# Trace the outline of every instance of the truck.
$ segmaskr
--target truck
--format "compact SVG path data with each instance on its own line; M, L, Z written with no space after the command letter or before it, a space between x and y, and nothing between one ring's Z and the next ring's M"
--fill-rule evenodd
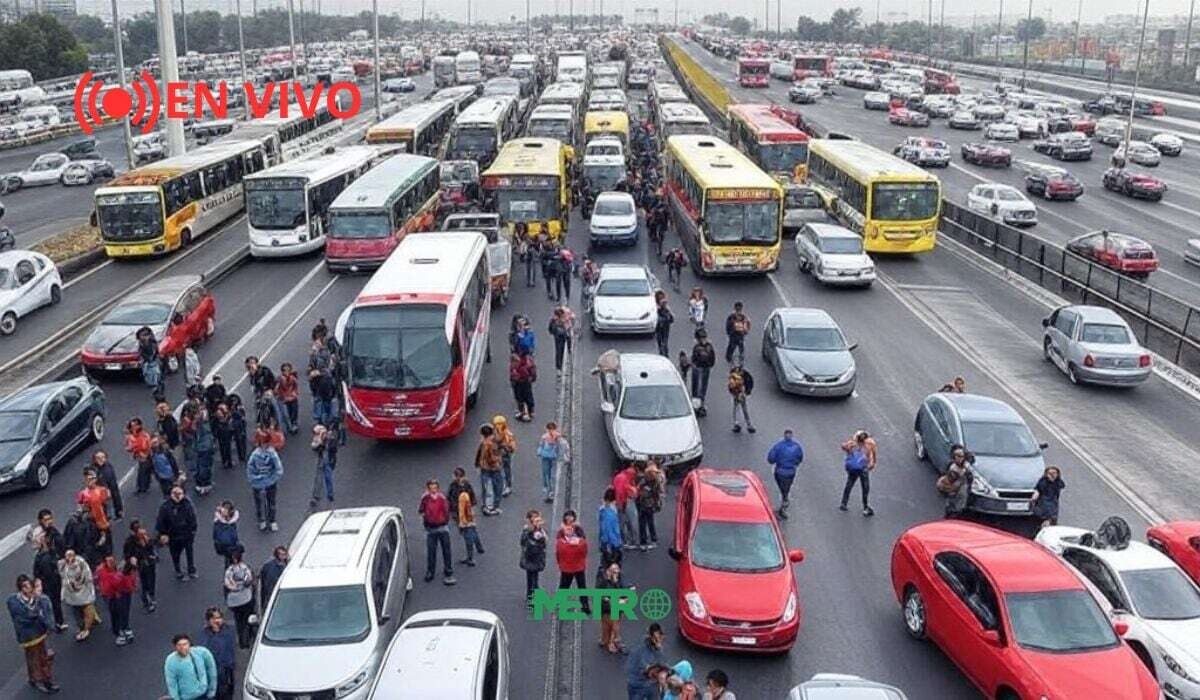
M464 51L457 54L455 58L456 80L458 84L476 84L482 82L481 62L480 55L474 51Z
M439 88L448 87L454 85L456 80L456 59L452 56L439 55L432 58L432 66L435 88Z

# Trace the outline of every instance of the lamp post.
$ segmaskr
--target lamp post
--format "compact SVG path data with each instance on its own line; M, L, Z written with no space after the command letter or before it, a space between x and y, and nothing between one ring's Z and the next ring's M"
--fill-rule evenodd
M1190 64L1190 44L1192 29L1195 6L1195 0L1191 0L1189 8L1189 13L1185 33L1185 50L1184 63L1185 73Z
M1124 147L1124 156L1122 160L1121 167L1128 161L1128 155L1132 132L1132 127L1136 101L1136 94L1139 84L1142 58L1148 19L1149 0L1143 0L1144 4L1143 20L1139 40L1135 66L1134 82L1131 90L1129 110L1125 132Z
M236 0L236 4L238 38L239 60L241 82L243 86L248 82L247 78L245 54L242 16L240 0ZM243 105L243 117L248 121L251 117L248 102ZM113 0L114 4L117 0Z
M186 12L185 0L180 0L182 36L184 54L187 55L188 51L188 38Z
M121 30L118 13L117 0L111 0L111 5L113 21L113 27L115 46L115 55L117 63L118 75L121 90L128 94L126 83ZM129 170L134 169L136 163L133 151L131 127L129 117L127 116L122 120L123 128L124 142Z
M1079 0L1077 11L1077 18L1075 22L1074 33L1074 40L1073 53L1076 59L1080 60L1080 74L1082 74L1084 65L1082 57L1079 54L1079 39L1083 1L1084 0Z
M999 0L999 8L997 28L995 39L995 62L998 68L999 67L1000 61L1000 40L1003 30L1003 0Z
M1028 58L1029 49L1030 33L1033 9L1033 0L1029 0L1028 8L1027 23L1025 30L1025 36L1023 44L1022 76L1020 88L1023 92L1025 90Z
M373 51L374 67L373 71L374 77L373 83L374 91L374 107L376 121L382 121L381 88L381 78L380 74L381 70L379 40L379 27L378 0L372 0L373 24Z
M297 78L297 60L295 44L294 11L293 0L288 0L288 21L289 39L290 61L293 81Z

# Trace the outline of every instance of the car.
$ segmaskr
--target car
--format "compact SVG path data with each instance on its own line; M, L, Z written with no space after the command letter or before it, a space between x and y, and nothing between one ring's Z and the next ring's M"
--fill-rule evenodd
M96 180L112 178L115 174L114 166L106 159L91 159L89 160L74 160L67 164L60 177L62 184L67 186L78 185L92 185Z
M1172 559L1196 584L1200 585L1200 521L1173 521L1150 527L1146 535L1148 544Z
M135 164L140 165L165 158L167 153L167 146L165 138L162 132L152 132L152 133L133 137L133 149Z
M933 118L948 118L956 113L957 108L953 100L946 96L930 96L925 99L920 109Z
M817 673L810 680L792 688L786 700L906 700L905 694L896 687L870 681L854 675L835 673Z
M963 144L959 150L964 161L977 165L985 166L1010 167L1012 163L1012 157L1011 150L1005 147L985 142L969 142Z
M1066 241L1066 250L1085 259L1138 279L1147 279L1150 274L1158 268L1159 261L1153 247L1141 239L1126 234L1104 230L1098 230L1079 235Z
M1097 123L1093 137L1100 143L1106 145L1115 147L1120 145L1124 141L1126 126L1125 120L1116 118L1102 118Z
M863 97L863 108L869 110L889 110L891 101L890 97L886 93L878 92L866 92Z
M1126 160L1136 164L1148 167L1157 167L1161 161L1161 155L1158 149L1149 143L1142 141L1130 141L1127 149L1125 144L1118 146L1112 156L1113 165L1123 165Z
M959 109L952 114L947 122L947 126L952 129L973 130L977 130L982 128L982 124L972 111Z
M91 137L76 140L58 150L72 160L85 160L100 159L96 139Z
M691 471L680 484L673 541L668 553L677 563L676 582L679 632L684 639L701 647L753 653L779 653L788 651L796 642L802 618L802 604L792 565L804 561L803 549L788 550L765 487L753 471L700 468Z
M1079 132L1073 131L1060 132L1034 142L1033 150L1059 160L1090 160L1093 152L1092 145L1088 137Z
M8 192L27 187L41 186L59 183L63 172L72 160L66 155L59 152L38 155L27 169L6 175Z
M262 601L263 613L243 679L244 697L253 700L308 697L364 700L393 634L399 629L412 583L404 516L398 507L370 506L320 511L307 516L288 547L291 557L268 601Z
M147 326L159 341L159 356L168 359L169 366L177 367L186 348L204 342L215 333L216 302L211 292L206 288L200 275L179 275L154 280L137 289L118 302L91 331L84 341L79 359L85 370L94 373L105 371L114 372L139 368L138 346L136 336L139 329Z
M1008 185L995 183L982 183L972 187L967 196L967 205L970 210L999 219L1004 223L1016 226L1032 226L1037 224L1037 207L1022 193L1014 187Z
M856 366L852 353L857 346L849 343L838 325L825 310L813 308L788 307L774 309L765 321L762 342L762 357L771 367L779 387L783 392L804 396L844 398L853 394L856 383Z
M944 141L933 137L911 136L905 138L892 152L907 161L921 166L948 167L951 159L950 146Z
M899 536L891 553L891 580L906 632L916 640L930 640L941 649L985 697L1006 700L1052 698L1107 698L1127 700L1154 700L1161 697L1158 685L1131 648L1127 646L1079 577L1064 562L1042 546L1022 537L975 523L947 520L916 525Z
M1168 133L1159 133L1152 136L1149 141L1150 145L1157 149L1161 155L1175 157L1182 154L1184 142L1180 137L1174 134Z
M1110 386L1131 386L1144 383L1153 371L1152 356L1139 342L1126 321L1112 310L1104 307L1085 305L1068 305L1057 309L1042 321L1044 358L1065 373L1073 384L1086 383Z
M930 125L930 119L928 115L905 107L897 107L889 109L888 120L890 124L905 126L924 127Z
M1037 112L1030 110L1012 110L1005 114L1004 121L1013 124L1017 127L1020 138L1043 138L1049 131L1046 118Z
M830 218L821 195L816 188L790 183L784 186L784 199L783 232L785 236L794 236L806 223L818 223L826 221Z
M1015 124L997 121L994 121L987 124L984 128L984 138L991 140L1007 142L1018 142L1020 137L1018 129Z
M657 308L654 293L660 288L657 279L642 265L609 263L602 266L592 295L591 328L594 334L651 334L655 331Z
M930 462L939 473L944 473L951 460L952 447L959 444L975 455L969 508L977 512L1001 516L1028 516L1031 510L1030 501L1035 487L1045 468L1043 453L1046 445L1037 441L1019 413L1003 401L979 395L940 392L927 396L922 402L914 422L914 441L918 459Z
M858 71L852 71L841 80L845 86L868 90L878 90L880 87L880 81L878 76L874 73L868 70L862 70Z
M827 285L844 286L870 286L876 278L874 263L864 251L862 236L853 231L833 223L810 222L804 225L798 232L794 243L797 255L799 271L804 274L811 274L815 280Z
M7 250L0 253L0 335L11 335L16 331L19 319L44 306L56 304L61 301L63 286L61 276L54 262L44 254L26 250Z
M382 91L392 93L406 93L415 91L416 87L415 82L410 78L402 77L393 78L383 81Z
M508 700L510 691L509 635L501 618L489 611L478 609L437 609L418 612L408 617L397 631L389 644L367 697L371 700L422 700L428 698L472 700Z
M66 462L83 444L102 441L105 431L105 408L104 391L83 377L76 377L72 379L36 385L18 391L0 400L0 493L26 488L43 489L48 486L53 471Z
M1115 113L1120 111L1114 98L1109 95L1100 95L1092 99L1083 102L1082 106L1085 111L1092 113L1099 114L1103 116Z
M1004 119L1006 111L1002 104L991 103L979 103L972 110L976 118L981 121L992 122L997 122Z
M787 92L790 103L808 104L815 103L823 94L820 86L807 83L808 82L800 82L792 85Z
M1096 601L1114 623L1125 628L1122 637L1154 676L1169 698L1200 697L1200 589L1172 559L1151 545L1129 539L1129 525L1119 517L1109 518L1096 532L1077 527L1051 526L1039 530L1035 540L1067 562L1086 583Z
M1068 121L1072 130L1091 136L1095 133L1097 125L1097 120L1087 115L1073 114L1068 114L1064 116Z
M610 444L619 464L655 460L671 475L680 474L700 462L703 454L701 434L686 385L671 360L656 354L636 353L620 353L610 349L598 360L595 373L600 389L600 407Z
M1074 201L1083 195L1084 188L1081 182L1065 169L1048 166L1029 168L1024 178L1026 192L1030 194L1036 194L1047 200L1057 200Z
M607 245L618 244L637 245L639 227L636 208L632 195L624 192L601 192L596 198L589 223L589 245Z
M1152 201L1160 201L1163 197L1168 188L1165 182L1159 178L1149 174L1137 172L1117 167L1112 167L1105 170L1102 177L1102 182L1105 189L1121 193L1129 197L1145 199Z
M1200 266L1200 238L1191 238L1186 241L1185 247L1183 255L1184 261L1194 265Z
M498 240L500 230L502 226L499 214L486 212L468 212L447 215L442 224L442 231L477 231L483 233L488 240L493 243Z

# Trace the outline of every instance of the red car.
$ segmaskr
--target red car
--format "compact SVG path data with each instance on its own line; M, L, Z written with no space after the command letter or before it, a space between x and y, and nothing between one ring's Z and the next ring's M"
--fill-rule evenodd
M958 521L941 521L915 526L900 536L893 550L891 565L893 588L902 608L905 627L913 638L933 640L986 697L1001 700L1026 700L1079 698L1137 700L1160 699L1158 684L1133 650L1120 639L1124 623L1111 624L1079 577L1052 552L1029 540L985 526Z
M927 114L903 107L893 107L889 108L888 121L892 124L906 126L927 127L930 123L930 119Z
M1069 240L1066 244L1066 249L1076 255L1114 270L1144 280L1159 266L1159 261L1153 248L1146 241L1125 234L1101 230L1080 235Z
M118 371L137 368L139 364L136 334L141 327L149 327L159 341L159 352L162 357L179 361L187 347L196 345L210 338L215 332L215 300L198 275L180 275L155 280L137 289L113 307L85 339L81 353L81 362L86 370Z
M1168 556L1200 586L1200 521L1177 521L1152 527L1147 532L1148 543Z
M1094 135L1096 129L1097 123L1095 119L1086 115L1069 115L1068 119L1071 126L1072 130L1077 131L1089 136Z
M1160 201L1167 190L1167 185L1160 179L1149 174L1131 171L1123 168L1112 167L1103 172L1102 181L1105 189L1118 192L1130 197L1146 199L1152 201Z
M750 652L786 652L796 641L802 615L798 587L791 567L805 558L802 549L788 550L762 481L750 470L721 470L703 468L690 471L680 486L674 540L669 555L677 561L677 601L679 625L683 637L699 646Z

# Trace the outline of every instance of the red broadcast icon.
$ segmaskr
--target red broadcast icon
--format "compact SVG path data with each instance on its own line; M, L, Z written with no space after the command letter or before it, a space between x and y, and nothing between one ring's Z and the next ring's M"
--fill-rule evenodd
M93 72L84 72L75 88L73 105L76 119L82 131L89 135L93 133L94 127L103 123L101 113L110 120L118 120L130 117L131 124L139 124L141 133L146 134L153 130L158 118L161 105L160 91L151 74L144 70L132 83L133 95L129 90L116 86L105 88L102 81L92 82Z

